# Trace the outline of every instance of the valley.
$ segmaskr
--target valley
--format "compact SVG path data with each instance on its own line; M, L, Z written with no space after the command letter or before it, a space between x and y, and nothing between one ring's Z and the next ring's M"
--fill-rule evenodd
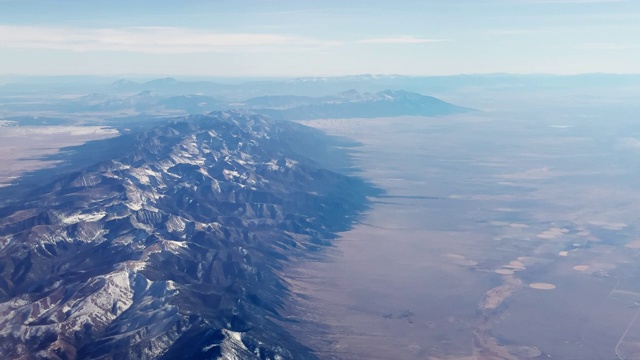
M384 196L373 198L373 207L353 229L341 234L326 259L297 267L290 279L303 296L291 307L301 309L297 316L311 323L327 324L321 333L301 331L303 343L322 349L324 359L501 359L554 358L571 359L634 358L638 355L636 314L640 293L636 290L639 254L636 249L636 227L640 193L635 188L637 150L630 145L629 137L640 133L632 117L618 117L616 131L603 131L604 122L586 120L579 109L555 108L521 113L516 106L499 111L434 118L418 117L306 121L301 123L360 142L350 153L361 175L386 191ZM611 117L609 104L590 106L591 116Z

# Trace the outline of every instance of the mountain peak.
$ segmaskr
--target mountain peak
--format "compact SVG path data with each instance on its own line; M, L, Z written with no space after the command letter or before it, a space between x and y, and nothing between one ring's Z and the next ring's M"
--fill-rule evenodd
M125 79L120 79L111 84L112 87L116 87L117 88L131 86L138 85L138 83Z
M161 78L152 80L145 83L144 85L174 85L179 83L181 82L172 77L164 77L166 78Z
M361 96L359 92L358 91L354 89L351 89L346 91L338 93L337 96L343 98L357 98Z

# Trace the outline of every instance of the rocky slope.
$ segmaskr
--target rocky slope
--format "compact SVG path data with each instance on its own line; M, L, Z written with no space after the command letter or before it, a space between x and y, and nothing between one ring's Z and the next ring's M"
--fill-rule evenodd
M4 359L211 359L275 359L314 358L310 351L297 343L274 321L279 320L287 287L278 274L286 269L287 259L302 258L327 242L335 231L344 229L363 207L369 188L357 179L326 170L293 149L301 149L311 135L294 124L273 122L255 114L220 113L191 117L118 139L120 151L100 154L101 162L47 181L0 209L0 356Z

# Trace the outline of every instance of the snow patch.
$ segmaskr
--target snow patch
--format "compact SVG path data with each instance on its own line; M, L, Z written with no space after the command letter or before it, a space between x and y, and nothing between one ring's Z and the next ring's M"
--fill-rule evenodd
M62 222L66 225L75 224L81 222L94 222L98 221L102 219L106 216L106 212L102 211L99 212L95 212L87 214L83 214L81 213L77 214L61 219Z
M146 262L142 261L129 261L125 263L125 268L126 268L134 272L138 272L145 269L146 265Z
M239 349L242 350L249 351L243 343L242 340L242 333L233 331L226 329L222 329L223 334L225 335L225 339L222 344L223 351L221 355L223 360L238 360L240 359L237 353Z
M291 168L295 167L298 163L298 161L293 160L289 159L285 159L286 167Z
M240 176L240 174L236 171L235 171L224 169L222 172L226 180L232 180L235 178Z
M171 280L166 280L166 289L169 290L173 291L174 290L178 290L178 289L175 283Z

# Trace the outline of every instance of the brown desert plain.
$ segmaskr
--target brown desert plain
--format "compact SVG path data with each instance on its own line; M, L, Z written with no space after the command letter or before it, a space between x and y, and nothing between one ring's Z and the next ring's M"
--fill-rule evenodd
M321 260L300 264L286 275L299 296L291 301L299 339L328 359L525 359L532 358L579 359L640 359L640 263L637 221L640 213L640 190L637 185L640 128L634 122L637 105L582 101L538 107L526 101L475 113L435 118L417 117L362 119L331 119L300 122L332 135L357 141L359 145L348 149L358 174L384 190L386 194L371 199L372 205L352 230L343 232ZM320 331L303 331L306 326L313 326Z
M30 171L55 165L55 161L47 161L46 156L57 154L62 148L79 145L92 140L97 140L115 136L120 133L115 129L97 126L3 126L0 120L0 187L5 187L9 185L20 176Z

